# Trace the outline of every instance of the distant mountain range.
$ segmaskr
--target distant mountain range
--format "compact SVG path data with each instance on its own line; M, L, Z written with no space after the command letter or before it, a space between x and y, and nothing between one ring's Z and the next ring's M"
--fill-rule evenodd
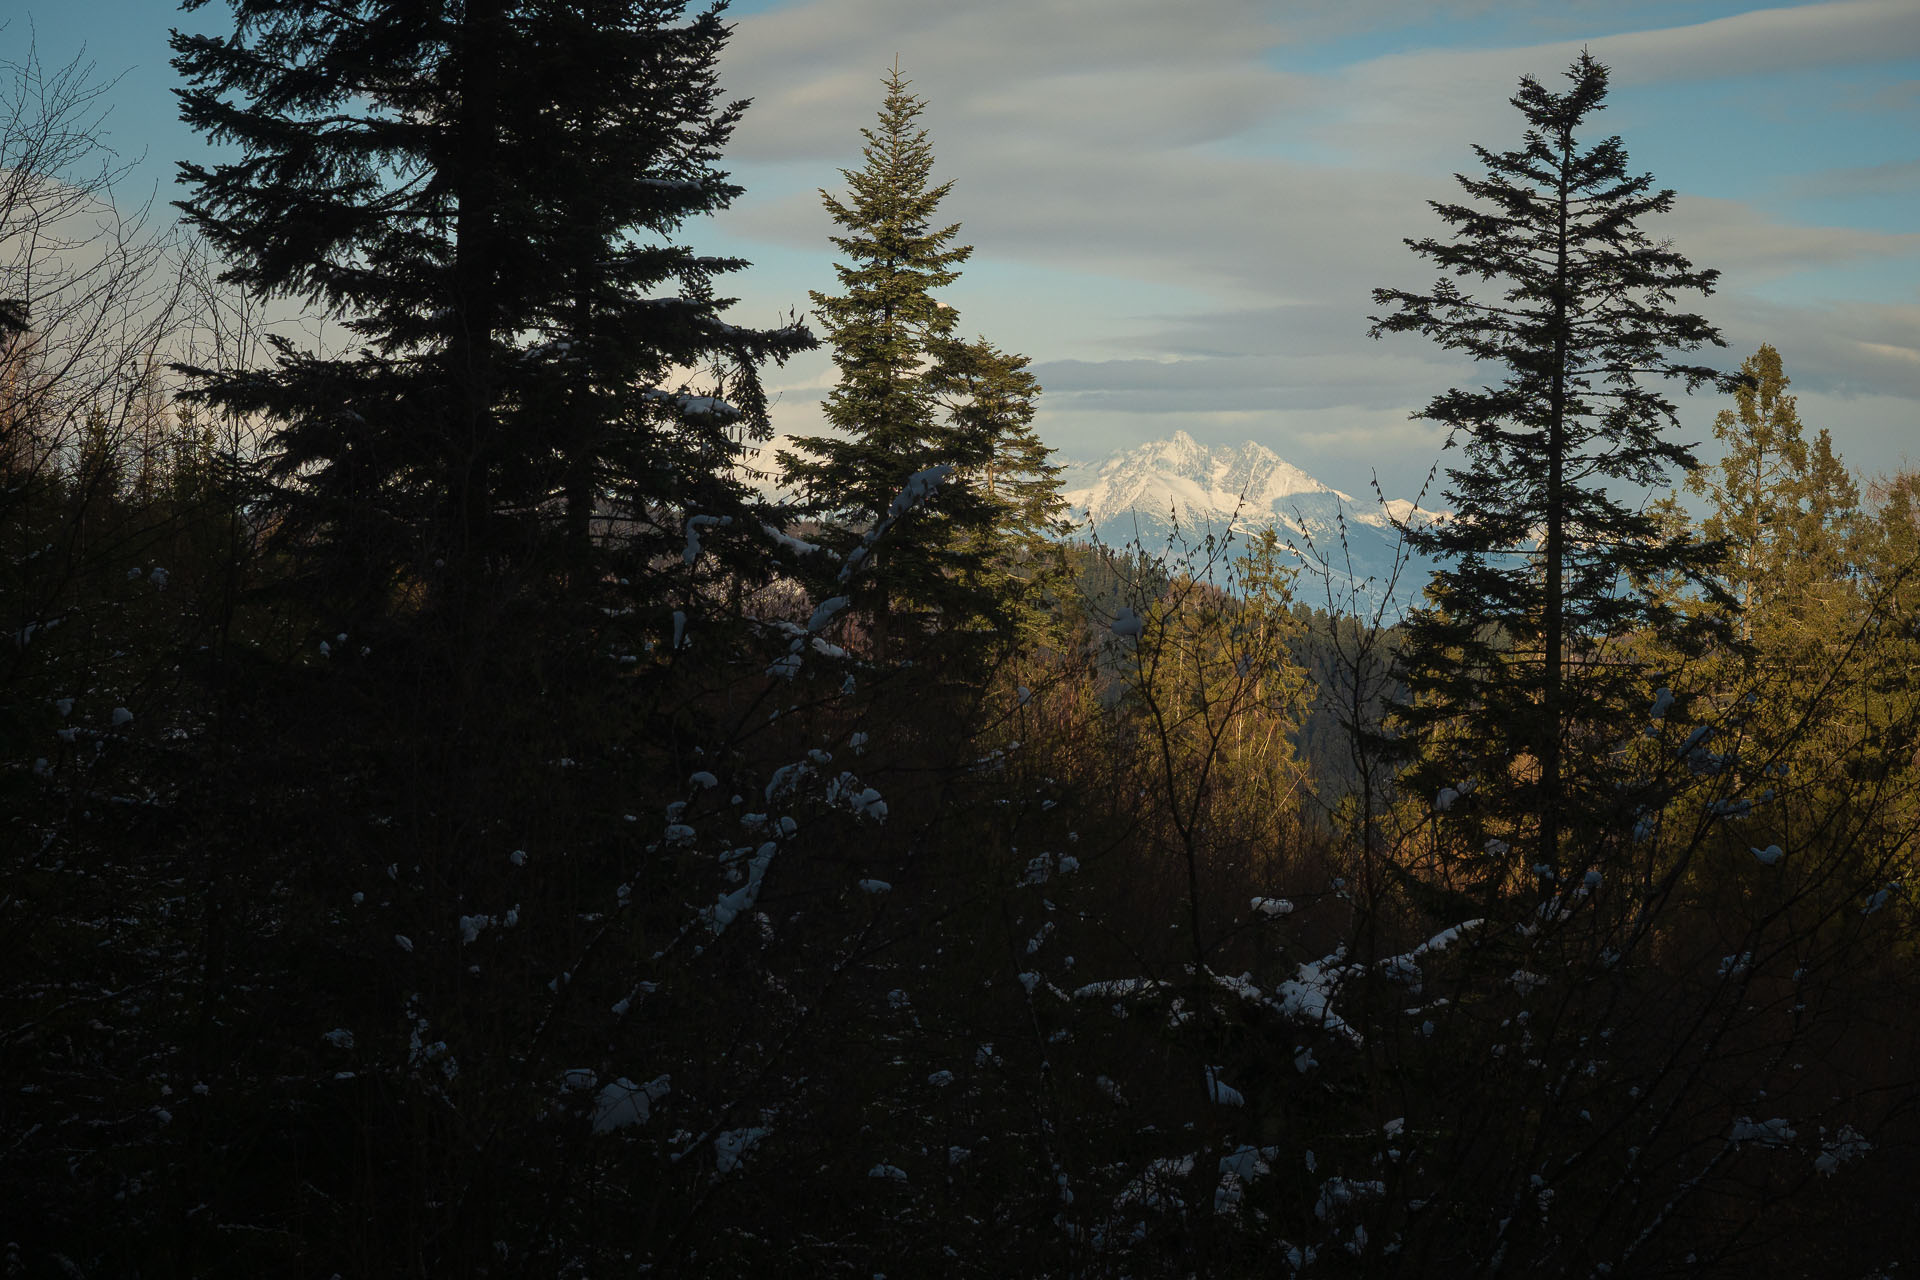
M1371 615L1385 603L1387 621L1395 620L1419 595L1431 566L1417 559L1402 566L1391 603L1386 597L1401 550L1400 522L1437 518L1404 499L1362 500L1320 482L1258 442L1209 448L1181 430L1170 439L1150 442L1093 463L1069 463L1062 480L1074 521L1115 548L1137 540L1148 554L1166 554L1196 572L1204 568L1206 536L1236 531L1235 546L1227 559L1237 558L1245 536L1271 526L1280 537L1288 562L1302 567L1294 597L1307 603L1336 610ZM1225 563L1215 566L1215 580L1224 580Z

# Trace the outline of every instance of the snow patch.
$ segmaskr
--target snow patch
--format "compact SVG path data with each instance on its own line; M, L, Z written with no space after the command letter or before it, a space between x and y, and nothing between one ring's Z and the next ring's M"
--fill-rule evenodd
M622 1128L646 1123L650 1117L652 1105L670 1092L671 1078L663 1074L641 1086L623 1077L605 1086L596 1098L591 1130L595 1134L606 1134Z

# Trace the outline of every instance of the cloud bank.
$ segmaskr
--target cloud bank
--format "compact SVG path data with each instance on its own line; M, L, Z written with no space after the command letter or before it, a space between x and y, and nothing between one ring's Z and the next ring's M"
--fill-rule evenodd
M1920 218L1797 218L1794 200L1883 196L1915 185L1909 147L1920 104L1899 71L1920 53L1911 0L1856 0L1715 14L1679 25L1581 31L1609 20L1604 5L1559 12L1556 37L1539 41L1541 14L1531 3L1273 5L1244 0L982 0L959 7L931 0L809 0L741 18L723 71L728 90L755 98L731 154L748 195L724 224L761 258L813 264L815 288L830 283L829 226L816 191L853 165L894 57L924 97L941 175L957 182L947 210L978 250L969 272L992 281L963 299L966 324L1034 357L1044 387L1041 432L1066 453L1086 457L1182 427L1207 440L1254 437L1348 489L1379 464L1396 490L1417 484L1438 442L1406 414L1471 371L1413 338L1367 339L1372 287L1424 285L1430 272L1401 242L1442 230L1425 202L1452 197L1451 171L1472 166L1469 144L1518 145L1517 115L1506 101L1523 72L1551 80L1585 45L1615 69L1613 110L1597 122L1625 132L1629 151L1652 130L1738 131L1737 96L1714 95L1758 77L1852 130L1847 157L1780 154L1772 201L1689 188L1687 172L1656 175L1683 193L1675 212L1649 229L1723 277L1716 297L1681 301L1724 327L1729 369L1764 339L1780 347L1797 387L1817 396L1848 459L1869 471L1896 465L1903 442L1888 439L1888 406L1920 408ZM1413 22L1446 44L1376 49L1357 33ZM1646 120L1658 95L1683 92L1702 104L1689 119ZM1842 102L1815 93L1832 74L1881 79ZM1716 405L1690 402L1685 414L1697 439ZM823 360L795 373L824 388Z

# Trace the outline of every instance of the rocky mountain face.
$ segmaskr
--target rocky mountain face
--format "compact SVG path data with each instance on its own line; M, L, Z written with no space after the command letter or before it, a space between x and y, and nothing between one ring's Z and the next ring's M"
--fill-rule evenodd
M1164 554L1197 573L1205 569L1207 537L1235 533L1232 549L1216 563L1213 577L1224 584L1226 561L1237 557L1246 537L1273 526L1289 561L1302 569L1294 595L1305 603L1369 616L1384 608L1385 621L1395 620L1417 597L1431 567L1402 549L1400 525L1405 521L1436 518L1408 501L1355 497L1324 484L1257 442L1209 448L1182 430L1170 438L1119 452L1101 462L1070 464L1063 479L1072 515L1082 530L1115 547L1137 542L1147 554Z

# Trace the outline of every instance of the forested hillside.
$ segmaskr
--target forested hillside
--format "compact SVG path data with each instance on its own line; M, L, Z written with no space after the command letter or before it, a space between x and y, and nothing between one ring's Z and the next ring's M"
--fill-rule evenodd
M184 116L222 149L189 164L179 228L119 212L97 130L107 88L29 59L5 66L0 173L0 1219L8 1276L1874 1276L1920 1259L1919 1170L1920 474L1858 478L1791 395L1791 353L1719 351L1710 271L1666 238L1668 193L1593 126L1609 76L1592 58L1518 89L1515 151L1482 148L1416 248L1437 282L1376 293L1378 335L1467 352L1495 383L1434 391L1449 516L1395 531L1439 573L1372 584L1408 611L1330 614L1280 532L1205 541L1177 563L1091 540L1067 523L1030 359L975 334L945 298L969 260L934 173L937 107L912 92L911 51L879 82L857 166L820 176L839 271L773 328L729 322L727 288L750 264L702 251L703 218L737 199L724 157L746 106L720 93L728 22L677 0L233 0L230 32L175 37ZM822 431L770 452L769 372L824 343L838 371ZM1722 405L1713 459L1682 444L1669 394L1686 387ZM332 324L331 342L288 337L285 308Z

